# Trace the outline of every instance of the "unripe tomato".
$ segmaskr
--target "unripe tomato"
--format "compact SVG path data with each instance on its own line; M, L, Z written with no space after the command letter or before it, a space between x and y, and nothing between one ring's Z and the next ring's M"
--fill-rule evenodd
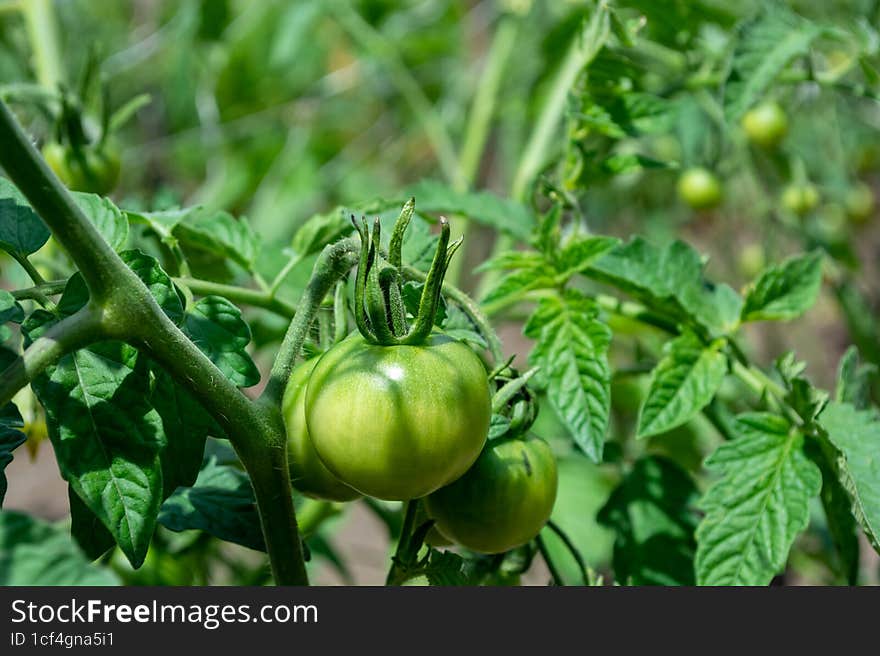
M460 477L477 458L487 437L491 408L490 393L485 368L475 353L464 344L438 332L431 335L424 344L384 346L368 343L359 333L354 333L325 353L315 366L307 386L306 418L313 445L323 463L339 479L364 494L385 500L407 500L424 496Z
M323 465L314 449L306 424L305 415L305 402L307 382L318 359L312 359L295 368L291 375L285 391L282 403L282 409L287 435L288 463L293 487L309 497L337 501L349 501L361 496L358 492L340 481Z
M819 193L816 187L810 183L802 184L791 184L784 189L781 197L782 206L788 211L800 216L806 215L811 211L816 208L819 202Z
M869 186L863 183L858 183L847 191L845 199L845 204L847 215L854 223L863 223L872 215L875 203L873 191Z
M64 184L71 190L106 195L116 187L120 172L120 159L116 148L109 143L98 149L90 144L80 147L78 151L51 141L43 147L42 153L48 165Z
M483 553L500 553L525 543L535 537L549 518L556 498L558 479L556 460L549 446L538 438L531 437L524 439L499 440L487 445L474 465L460 479L432 494L425 500L427 513L433 518L440 533L466 548Z
M738 263L740 271L746 278L752 279L759 275L764 268L766 264L765 252L763 246L758 243L750 243L741 250L738 259Z
M772 148L778 145L788 132L788 119L782 108L777 102L763 102L747 112L743 117L741 124L747 136L751 142L765 148Z
M696 167L686 170L680 177L678 183L678 193L682 200L692 208L698 210L711 209L720 203L722 196L721 184L713 173L701 167Z

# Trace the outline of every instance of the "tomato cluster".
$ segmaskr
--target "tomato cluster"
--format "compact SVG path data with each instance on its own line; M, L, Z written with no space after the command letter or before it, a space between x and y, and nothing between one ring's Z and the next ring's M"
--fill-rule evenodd
M486 441L492 409L486 370L480 358L465 344L435 330L423 344L374 345L356 331L319 357L295 368L286 389L283 408L288 437L289 465L293 487L310 496L345 502L363 495L388 500L424 499L427 512L435 522L427 541L436 547L451 541L476 551L494 553L505 551L531 540L548 520L555 499L557 482L555 458L547 445L536 437Z

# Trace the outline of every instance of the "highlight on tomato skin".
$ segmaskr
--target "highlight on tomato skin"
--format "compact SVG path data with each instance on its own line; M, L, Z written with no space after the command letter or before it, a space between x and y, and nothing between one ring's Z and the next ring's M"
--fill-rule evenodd
M460 479L428 496L425 501L427 513L435 521L438 532L456 543L477 552L490 554L504 552L526 543L537 535L550 517L557 496L558 474L555 456L547 443L537 437L505 438L489 442L475 463Z
M769 149L778 146L788 133L789 124L787 115L781 106L776 101L768 101L760 104L751 109L743 116L741 124L749 140L758 146Z
M435 331L423 345L387 345L369 344L357 331L326 352L317 362L308 383L305 404L307 425L315 450L323 463L338 479L365 495L386 500L406 500L420 498L457 478L466 471L478 456L487 437L491 408L486 369L478 356L465 344Z
M335 477L322 463L315 450L306 424L305 413L306 388L312 371L317 363L317 359L313 358L294 369L287 384L282 402L282 412L287 434L288 461L293 488L312 498L343 502L349 501L359 498L361 494Z
M702 167L694 167L684 171L678 180L677 189L679 197L691 208L697 210L707 210L718 206L722 199L722 186L717 177L710 171Z

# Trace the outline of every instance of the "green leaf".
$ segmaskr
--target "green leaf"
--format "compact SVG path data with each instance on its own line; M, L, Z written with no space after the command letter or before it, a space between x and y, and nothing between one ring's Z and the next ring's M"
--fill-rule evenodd
M108 244L117 252L124 248L127 242L129 231L129 225L126 215L109 199L94 194L77 192L71 192L77 204L82 211L95 225Z
M610 370L607 359L607 353L611 338L609 327L597 320L597 311L589 300L573 291L568 291L564 297L543 298L524 328L525 335L538 340L529 358L530 364L541 367L538 377L546 386L548 400L580 448L595 462L600 462L608 423L610 404Z
M223 211L215 213L195 212L187 213L174 228L173 233L182 243L198 250L204 251L222 259L230 259L251 272L259 250L259 241L245 218L238 219Z
M33 381L32 388L46 411L48 429L62 476L86 505L104 524L134 567L140 566L146 554L162 499L162 477L160 455L166 444L160 416L150 404L150 377L148 368L134 348L120 342L104 342L65 356ZM28 341L33 341L58 319L53 315L39 309L27 319L22 327Z
M637 434L639 438L666 432L689 421L711 401L721 384L727 371L727 359L722 351L723 341L718 339L707 347L694 333L686 332L665 345L665 354L653 371L649 390L640 410Z
M307 220L295 233L290 246L298 256L303 257L320 251L325 246L352 232L354 228L344 207L338 207L329 213L316 215Z
M149 226L152 229L162 238L164 239L171 235L177 225L192 215L198 214L204 210L200 205L195 207L183 208L153 212L143 212L128 210L124 210L126 216L130 222Z
M835 400L841 403L848 403L860 410L864 410L870 405L871 397L871 383L877 378L878 368L874 363L859 364L859 354L856 346L850 346L842 357L838 366L838 370Z
M545 288L551 288L555 286L555 271L548 265L544 264L537 267L518 270L503 277L495 287L491 289L483 300L481 304L504 304L520 297L529 291Z
M222 540L235 543L259 551L265 551L264 541L256 509L253 491L247 475L238 468L218 465L212 457L199 474L194 487L180 487L162 506L158 521L172 531L202 530Z
M778 265L765 270L750 287L747 293L741 315L743 321L776 320L789 320L799 316L812 306L818 296L822 277L822 257L819 251L791 258Z
M416 211L420 213L436 213L459 214L523 241L528 239L535 225L535 218L525 206L514 201L501 198L487 191L473 192L458 192L443 183L432 180L423 180L408 188L406 194L416 198Z
M795 14L778 3L770 3L756 18L742 27L733 57L733 63L725 94L725 114L730 122L736 121L754 104L764 96L766 90L794 57L808 54L811 43L823 32L821 27Z
M880 551L880 456L880 414L875 409L859 410L847 403L831 402L820 416L820 423L827 432L829 440L839 452L837 467L840 481L851 498L853 512L875 549Z
M160 415L167 442L166 448L162 455L164 498L168 497L180 486L191 486L195 483L202 464L207 436L223 437L224 433L211 416L191 394L168 374L159 368L154 366L155 381L151 402Z
M619 244L619 239L612 237L594 236L578 239L566 245L560 252L554 263L560 277L566 280L574 275L585 271L595 260L608 251Z
M3 324L9 322L20 323L24 317L24 311L10 292L4 290L0 290L0 343L5 342L12 334L11 329Z
M180 294L170 278L155 258L138 250L131 250L120 253L120 258L144 283L164 313L177 325L182 323L184 310L183 303ZM88 302L89 296L88 289L81 274L77 272L68 281L58 305L59 311L64 315L72 314L81 308Z
M260 381L259 371L246 350L252 334L248 325L241 317L241 311L229 301L219 296L206 296L196 302L186 315L184 321L184 331L201 351L207 355L229 380L240 387L249 387Z
M120 253L121 259L141 280L145 284L160 307L173 323L180 325L183 319L184 306L183 301L179 292L174 285L169 275L164 271L157 259L138 250L130 250Z
M7 489L7 481L4 470L8 464L12 462L13 458L12 452L26 440L26 435L20 430L25 425L15 404L8 403L0 409L0 509L2 507Z
M431 586L468 586L477 584L483 573L475 562L469 561L450 551L443 551L431 550L429 560L424 572Z
M849 585L856 585L858 580L860 547L857 531L857 523L851 509L851 503L848 493L839 481L836 471L836 449L828 448L828 453L816 442L808 442L806 452L819 468L822 475L822 487L820 496L828 529L840 562L840 572Z
M116 544L113 536L100 520L89 508L70 486L68 486L68 496L71 519L71 535L82 550L86 557L94 561L106 554Z
M4 178L0 177L0 250L24 256L34 253L44 245L50 236L50 231L42 220L33 210L25 198L11 182Z
M632 469L614 491L598 515L598 521L603 525L613 528L617 535L614 548L614 571L616 580L622 584L641 585L693 585L696 544L694 537L697 519L693 509L697 496L697 490L690 476L671 460L658 456L646 456L636 461Z
M699 255L687 244L677 240L663 248L657 247L637 236L629 242L613 249L591 265L586 274L590 277L611 284L645 302L653 309L707 330L712 337L730 334L738 325L742 301L733 289L723 284L712 284L703 277L703 263Z
M64 530L21 513L2 510L0 514L0 586L61 586L65 585L84 586L116 585L119 581L109 570L95 566L88 562Z
M722 477L710 487L701 500L700 506L706 513L696 532L698 546L696 560L697 581L699 585L765 585L784 569L793 540L809 523L809 500L820 492L822 474L803 452L803 436L783 418L769 413L747 413L738 416L733 426L737 437L721 445L705 462L707 467L720 473Z

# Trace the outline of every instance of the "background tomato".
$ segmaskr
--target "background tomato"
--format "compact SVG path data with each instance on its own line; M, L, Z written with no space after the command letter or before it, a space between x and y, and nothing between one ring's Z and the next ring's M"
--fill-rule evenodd
M782 192L781 201L784 208L790 212L802 216L808 213L817 207L820 197L817 189L812 183L805 183L803 184L792 184L786 187Z
M680 198L693 209L701 210L710 209L718 205L722 197L722 190L721 185L716 176L705 168L698 167L686 170L679 179L677 188Z
M294 488L311 497L336 501L349 501L361 496L358 492L337 479L321 462L313 446L305 421L305 398L308 379L318 359L312 359L298 366L291 374L282 402L282 409L287 435L288 461L291 479Z
M523 439L500 440L487 445L471 469L455 482L430 495L425 501L428 514L433 518L440 533L467 548L484 553L499 553L523 544L536 536L550 516L556 498L558 479L556 460L550 448L544 441L534 437Z
M741 124L749 140L757 145L767 148L771 148L777 146L788 132L788 119L786 114L778 103L770 101L762 103L747 112L743 117Z
M356 332L321 356L313 371L307 388L306 419L315 449L328 469L341 480L366 495L389 500L404 500L422 497L457 478L466 471L478 456L487 436L491 407L486 371L480 359L465 344L437 332L423 345L380 346L369 343Z
M863 183L858 183L847 191L845 198L845 204L847 215L854 223L864 223L873 214L875 202L873 191L869 186Z

